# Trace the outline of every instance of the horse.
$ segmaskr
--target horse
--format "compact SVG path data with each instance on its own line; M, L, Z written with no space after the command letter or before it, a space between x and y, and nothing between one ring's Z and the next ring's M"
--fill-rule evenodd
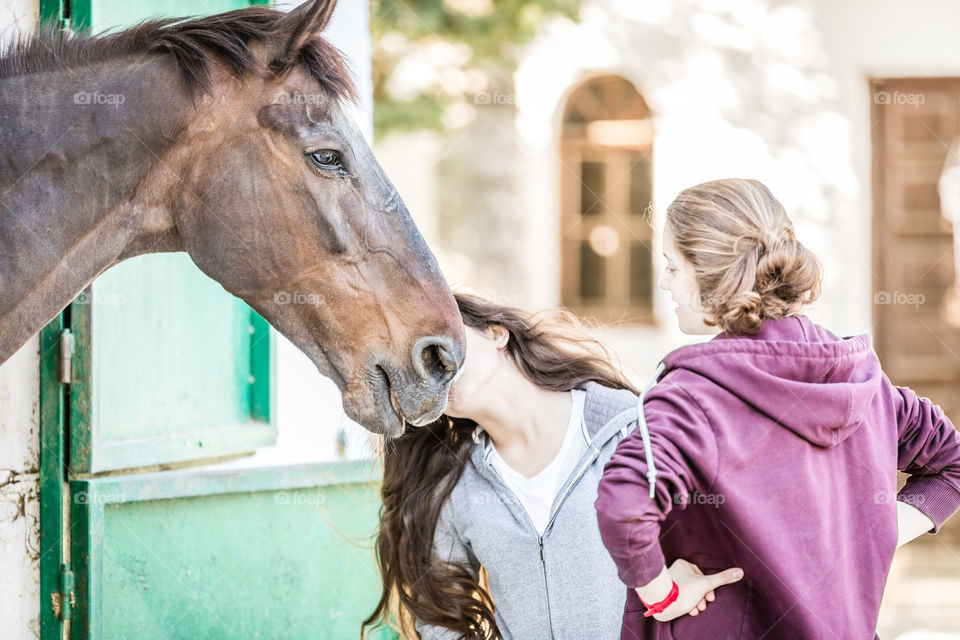
M320 36L334 8L335 0L313 0L285 13L260 5L200 18L151 20L121 31L95 36L70 35L49 27L18 39L0 56L0 365L105 270L133 256L158 252L186 252L199 269L249 305L306 354L341 389L345 413L374 433L398 436L406 424L423 425L439 418L464 355L464 328L451 291L397 191L382 170L346 108L358 95L340 52ZM308 292L305 304L286 304L289 291Z

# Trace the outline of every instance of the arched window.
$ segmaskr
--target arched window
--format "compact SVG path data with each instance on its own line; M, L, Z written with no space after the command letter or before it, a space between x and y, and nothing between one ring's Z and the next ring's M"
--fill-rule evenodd
M653 323L653 284L651 241L652 230L648 220L648 212L652 199L652 152L653 128L647 103L631 82L619 76L604 76L591 79L572 92L564 108L561 150L561 225L562 304L581 314L607 321L616 320L632 323Z

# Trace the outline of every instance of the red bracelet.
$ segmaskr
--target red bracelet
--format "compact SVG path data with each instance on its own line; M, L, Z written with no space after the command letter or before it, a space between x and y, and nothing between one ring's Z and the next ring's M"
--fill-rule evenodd
M641 603L648 609L643 613L644 617L649 617L662 612L675 602L678 598L679 590L678 585L673 581L671 590L664 600L651 606L640 599Z

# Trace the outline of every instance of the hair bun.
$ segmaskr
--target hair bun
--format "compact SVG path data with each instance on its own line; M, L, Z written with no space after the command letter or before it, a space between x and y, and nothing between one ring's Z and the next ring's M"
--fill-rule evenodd
M821 276L819 263L810 251L800 242L784 238L759 257L757 262L755 291L762 300L762 315L767 318L778 318L793 314L801 306L813 301L819 296Z
M755 180L728 179L703 183L681 192L667 210L667 219L679 252L693 268L703 309L708 316L707 323L718 325L726 332L753 334L761 329L764 321L799 314L804 306L818 297L821 289L822 268L818 260L797 238L792 224L783 207L766 186Z
M792 243L796 243L796 238L793 230L791 226L786 226L781 228L772 230L762 230L757 240L758 255L763 256L777 250L781 246Z
M759 332L765 318L764 299L757 291L742 291L721 305L716 305L713 312L717 324L729 331L751 334Z

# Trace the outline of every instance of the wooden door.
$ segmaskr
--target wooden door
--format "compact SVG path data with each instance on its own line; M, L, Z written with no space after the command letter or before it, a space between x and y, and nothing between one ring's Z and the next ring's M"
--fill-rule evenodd
M885 79L872 82L873 178L874 224L873 241L873 312L875 344L886 372L895 384L910 386L942 407L955 424L960 424L960 330L947 312L955 279L952 223L942 214L937 186L950 146L960 134L960 79Z

